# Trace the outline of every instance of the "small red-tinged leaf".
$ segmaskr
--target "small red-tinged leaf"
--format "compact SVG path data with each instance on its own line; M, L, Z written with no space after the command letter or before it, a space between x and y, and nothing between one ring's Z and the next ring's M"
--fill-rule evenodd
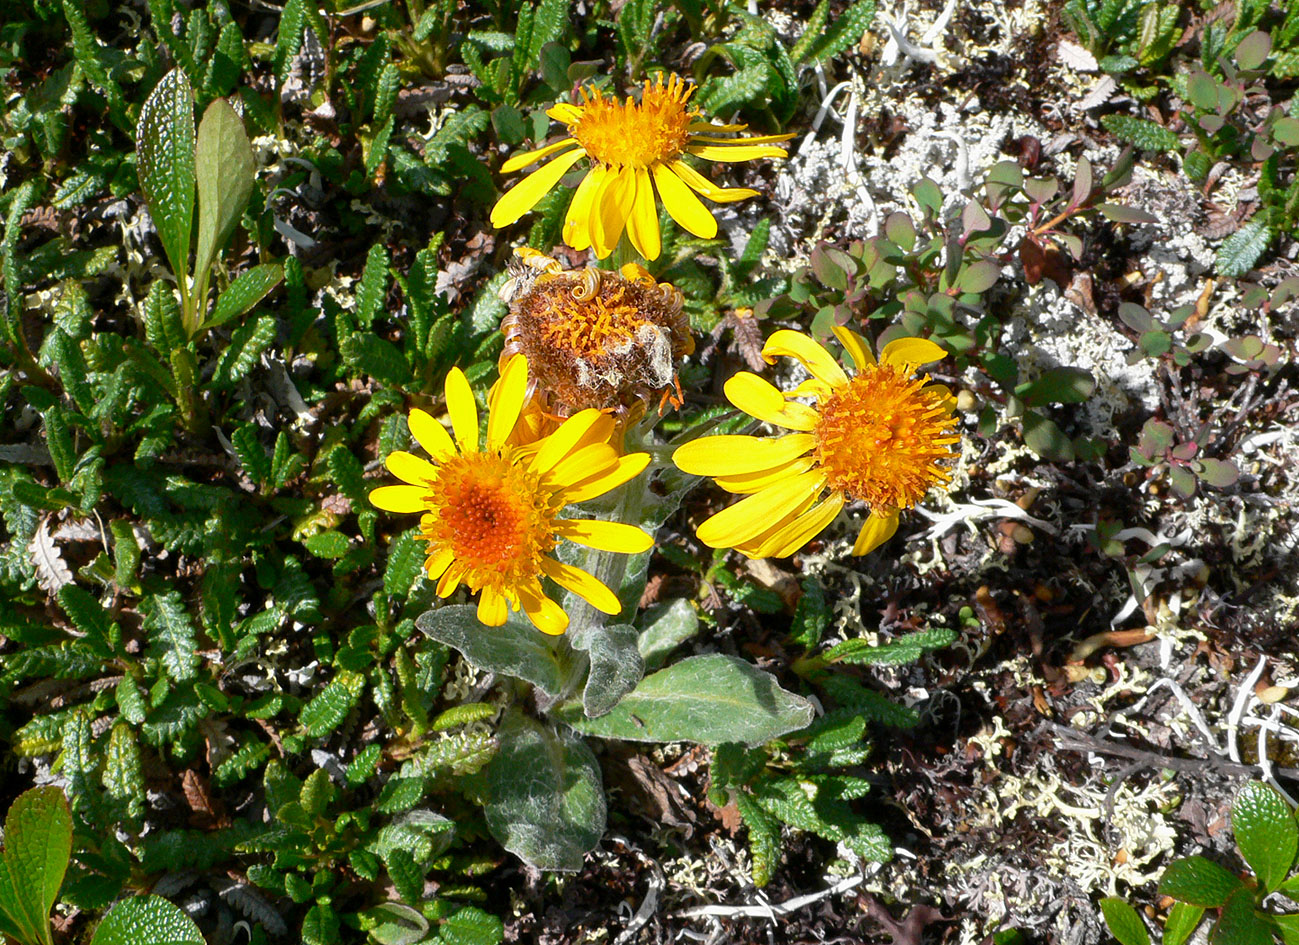
M1169 467L1169 480L1173 491L1183 498L1189 498L1194 495L1196 488L1196 479L1193 473L1187 468L1173 465Z
M1272 138L1280 144L1287 146L1299 145L1299 118L1283 117L1272 126Z
M1167 867L1159 883L1159 892L1192 905L1214 908L1221 908L1233 893L1245 887L1239 878L1216 863L1202 856L1196 855L1174 861Z
M1054 238L1060 242L1069 252L1075 260L1081 260L1083 253L1083 242L1081 238L1073 234L1061 233L1054 233Z
M967 236L976 232L986 231L992 227L992 221L985 209L976 201L970 200L965 206L962 213L963 234Z
M1059 189L1059 182L1055 177L1027 179L1024 183L1024 191L1031 201L1040 204L1044 203L1056 195Z
M1189 98L1197 108L1208 110L1216 109L1217 103L1217 93L1218 83L1206 72L1197 68L1190 74L1187 85Z
M1000 274L1000 268L994 261L984 259L964 268L957 277L956 287L963 292L978 294L988 290L998 281Z
M1256 30L1243 38L1236 48L1235 57L1238 66L1244 70L1255 70L1262 66L1271 50L1272 42L1269 34L1261 30Z
M1157 217L1143 210L1128 206L1109 203L1102 203L1097 206L1097 210L1105 217L1113 222L1132 224L1147 224L1160 222Z
M1237 467L1232 462L1209 458L1198 460L1195 469L1196 476L1204 483L1219 488L1227 488L1233 485L1238 481L1240 473Z
M1118 314L1121 321L1134 331L1145 332L1159 330L1160 326L1148 312L1141 306L1127 301L1119 304Z
M1078 160L1072 195L1069 207L1075 208L1084 204L1090 196L1093 188L1093 176L1090 161L1083 155Z
M1193 441L1179 444L1168 452L1170 459L1184 463L1188 462L1194 458L1198 451L1198 446Z
M884 230L887 238L908 252L914 248L916 237L916 230L911 217L908 213L901 211L895 211L886 219Z
M1030 285L1036 285L1041 281L1045 268L1045 253L1041 245L1026 236L1020 243L1019 248L1020 259L1024 269L1026 282Z

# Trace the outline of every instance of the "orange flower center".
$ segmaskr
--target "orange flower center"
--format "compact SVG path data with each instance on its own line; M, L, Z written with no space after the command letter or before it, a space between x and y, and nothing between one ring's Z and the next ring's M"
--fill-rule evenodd
M690 140L689 126L696 116L696 111L685 104L695 89L674 76L663 86L661 75L655 85L647 81L639 104L629 97L621 104L615 96L605 97L601 91L582 89L581 117L570 128L570 132L593 160L606 165L648 167L673 160L683 153Z
M953 455L951 445L959 439L953 432L955 423L949 398L938 389L924 387L927 377L912 378L905 372L887 364L866 368L846 385L836 388L819 409L820 418L813 432L817 440L814 456L826 473L829 486L878 509L907 508L919 501L934 484L947 481L951 473L941 465Z
M473 591L483 587L510 588L534 580L540 571L541 559L558 544L553 532L554 511L550 507L548 490L543 489L536 474L519 462L512 447L504 450L462 454L445 460L438 468L438 477L429 483L428 511L421 521L421 535L428 544L430 557L449 549L458 565L466 569L464 581Z

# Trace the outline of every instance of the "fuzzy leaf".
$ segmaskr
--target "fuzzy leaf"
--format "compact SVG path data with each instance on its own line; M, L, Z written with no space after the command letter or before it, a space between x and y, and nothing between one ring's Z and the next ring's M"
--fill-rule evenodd
M1274 235L1267 222L1259 216L1248 222L1224 240L1218 250L1216 260L1218 270L1223 276L1234 278L1242 276L1252 268L1271 244Z
M483 808L490 832L507 848L537 870L574 871L581 869L584 855L595 847L605 830L606 806L599 766L589 748L572 733L557 731L513 709L505 715L498 733L501 750L485 770L487 795Z
M532 683L551 696L557 695L561 690L564 678L556 653L542 633L536 629L526 617L512 611L503 626L487 628L478 621L476 605L453 605L440 607L422 614L416 621L417 628L430 637L459 651L471 665L480 670L514 676Z
M677 646L697 633L699 626L698 614L690 601L678 597L666 605L657 605L646 610L643 615L642 625L637 644L645 669L658 669Z
M581 704L570 702L558 707L554 714L584 734L635 741L689 741L709 745L733 742L757 744L807 726L814 709L804 698L780 688L774 677L737 658L716 654L691 657L647 677L608 714L595 719L585 717Z
M637 631L627 624L597 625L591 625L572 635L571 640L574 649L588 652L590 663L588 677L583 692L582 700L585 714L590 719L608 713L623 696L634 689L644 675L644 661L637 647Z

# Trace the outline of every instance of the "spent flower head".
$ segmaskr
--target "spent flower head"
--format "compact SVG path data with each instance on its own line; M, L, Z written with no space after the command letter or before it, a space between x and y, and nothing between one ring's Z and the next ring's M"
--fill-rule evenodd
M740 137L728 136L748 127L742 124L714 125L702 119L698 110L687 103L695 88L674 76L665 81L660 74L654 82L646 81L639 101L608 96L599 89L583 87L581 104L559 103L546 112L568 126L568 137L535 150L514 155L501 168L507 174L547 158L551 159L507 191L491 211L491 223L498 228L512 224L537 204L583 156L590 159L591 167L574 194L564 225L564 241L575 249L593 248L598 259L608 256L617 245L625 229L635 249L646 259L656 259L662 249L655 192L676 223L698 237L711 238L717 233L717 221L696 194L717 202L732 202L758 195L753 189L720 187L685 162L685 154L721 163L787 156L785 150L774 143L790 139L792 134Z
M679 360L695 350L688 321L682 311L683 295L670 283L658 283L643 267L632 262L617 272L595 269L563 270L557 261L534 250L520 249L502 296L510 303L510 312L501 324L506 337L502 360L519 353L527 357L530 368L528 397L545 412L562 419L590 406L625 416L641 413L652 400L670 398L677 385L676 373Z
M622 523L561 517L565 506L604 494L638 475L648 463L648 453L623 455L608 442L615 432L613 419L594 409L576 413L550 435L536 440L516 432L528 384L527 359L517 355L507 362L490 395L485 444L480 444L478 410L466 377L458 368L449 372L444 389L455 441L440 422L419 408L409 414L410 431L433 461L399 450L386 458L387 469L406 484L379 487L370 493L371 504L389 512L420 513L420 537L427 545L425 568L440 597L448 597L462 584L479 595L478 618L489 627L504 624L510 610L523 610L537 628L552 635L565 631L569 616L544 590L543 577L577 594L603 613L618 614L621 608L616 594L591 574L551 557L562 539L605 551L636 553L649 549L653 539L639 527Z
M913 375L915 366L942 358L945 352L931 341L904 337L885 345L877 363L864 339L851 330L835 327L834 332L852 358L856 369L851 377L823 346L801 332L778 330L766 342L762 354L769 364L779 356L795 357L813 376L786 393L754 374L742 371L725 384L725 394L735 406L757 419L794 432L776 437L726 435L700 438L677 448L672 459L685 473L712 476L723 489L748 496L709 518L696 530L700 541L712 547L733 547L751 557L783 557L794 553L831 523L848 501L863 500L871 511L853 546L853 554L866 554L890 538L898 527L899 510L913 506L935 485L945 484L951 476L945 465L953 456L952 444L956 443L954 401L946 388Z

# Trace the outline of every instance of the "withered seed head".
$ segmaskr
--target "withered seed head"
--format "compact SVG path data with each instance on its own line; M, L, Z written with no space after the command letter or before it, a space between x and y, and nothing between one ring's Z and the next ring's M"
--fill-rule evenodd
M620 272L595 269L562 270L555 259L527 250L511 266L511 278L501 293L511 310L501 325L506 338L501 363L517 352L528 357L530 394L547 413L564 418L590 406L624 415L641 409L674 389L678 360L694 351L694 342L682 310L683 296L672 284L656 282L642 266L628 263Z

